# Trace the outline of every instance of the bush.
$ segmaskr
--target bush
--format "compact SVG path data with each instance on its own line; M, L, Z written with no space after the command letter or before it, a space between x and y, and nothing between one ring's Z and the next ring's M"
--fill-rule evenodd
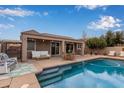
M106 41L105 40L101 38L98 38L94 37L96 38L91 38L87 40L87 44L88 48L93 49L102 49L106 47L107 45Z

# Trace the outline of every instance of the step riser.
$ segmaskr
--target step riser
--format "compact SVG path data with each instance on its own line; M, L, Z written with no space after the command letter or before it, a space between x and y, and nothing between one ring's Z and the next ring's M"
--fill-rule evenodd
M41 86L44 87L48 85L52 84L61 80L62 80L62 76L58 76L58 77L51 79L47 81L43 81L45 82L41 81Z
M58 70L59 72L59 67L55 68L53 68L46 70L45 70L40 74L43 75L53 73L57 72Z
M38 74L38 80L40 83L42 88L43 87L44 87L48 85L52 84L61 80L65 78L64 77L63 75L66 71L73 70L71 69L75 68L75 65L77 69L80 68L80 65L83 63L78 63L80 64L67 65L55 67L54 68L44 69L44 71L42 73ZM81 66L81 68L82 67L84 66Z
M41 81L55 77L59 75L62 75L64 71L72 69L72 67L71 66L68 66L64 67L59 68L59 69L56 73L56 69L54 73L52 70L52 72L48 74L44 74L44 71L43 74L40 75L39 81ZM45 72L46 72L46 71L45 70Z

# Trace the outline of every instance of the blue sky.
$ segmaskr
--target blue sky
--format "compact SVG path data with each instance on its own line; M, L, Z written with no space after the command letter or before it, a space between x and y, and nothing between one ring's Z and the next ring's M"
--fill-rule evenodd
M124 6L108 6L98 5L94 5L88 6L90 5L78 6L44 6L37 6L39 5L33 6L14 6L10 5L12 6L0 6L0 39L19 39L20 37L20 33L27 30L34 29L42 33L48 33L61 35L70 36L76 38L81 38L83 30L87 35L87 37L99 36L103 34L108 30L116 31L123 30L124 26Z

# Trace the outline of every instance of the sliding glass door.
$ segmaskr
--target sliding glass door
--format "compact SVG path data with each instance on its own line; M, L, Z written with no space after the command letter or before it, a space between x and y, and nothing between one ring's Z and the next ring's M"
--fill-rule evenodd
M52 42L51 45L51 55L59 55L60 53L59 54L60 50L59 47L60 49L60 43L58 42Z

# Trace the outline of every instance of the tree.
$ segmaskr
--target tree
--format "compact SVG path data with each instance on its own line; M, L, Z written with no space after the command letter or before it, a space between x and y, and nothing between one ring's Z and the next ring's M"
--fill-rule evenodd
M105 40L101 38L95 38L97 37L88 39L86 45L87 43L88 48L93 49L102 49L106 47L107 45L106 41Z
M105 39L107 43L107 46L114 46L115 44L115 34L111 31L110 30L108 31L107 32L105 36Z
M124 33L122 31L118 31L116 32L115 33L115 43L116 45L121 44L123 43L124 35Z

